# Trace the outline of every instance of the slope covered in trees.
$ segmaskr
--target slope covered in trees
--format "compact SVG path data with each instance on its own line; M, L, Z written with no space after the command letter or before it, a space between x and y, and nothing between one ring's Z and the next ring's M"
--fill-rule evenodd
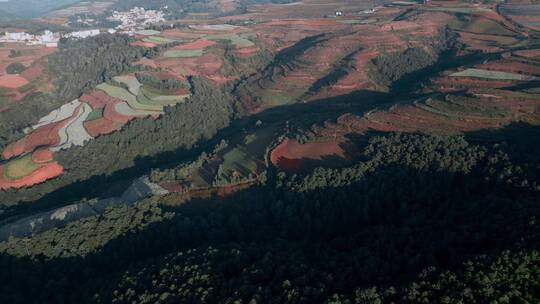
M518 154L508 154L508 149L457 137L447 138L397 134L374 138L362 149L364 158L354 165L341 170L352 176L347 183L324 184L322 176L338 176L337 171L317 172L295 177L278 172L270 174L266 186L243 191L225 198L199 199L179 204L180 198L151 199L130 207L112 209L102 216L89 218L25 239L13 239L0 244L2 269L2 294L12 303L22 302L28 297L56 302L69 301L100 303L230 303L234 302L281 303L378 303L392 301L410 303L440 302L461 300L481 304L484 300L513 302L521 299L537 301L539 227L536 219L540 213L538 188L508 181L522 180L529 175L538 180L537 168L520 167ZM497 157L507 158L509 166L495 167L492 160ZM538 129L533 128L531 135L538 137ZM506 178L498 178L509 172L515 172ZM37 286L50 286L46 291ZM508 145L522 146L523 142Z

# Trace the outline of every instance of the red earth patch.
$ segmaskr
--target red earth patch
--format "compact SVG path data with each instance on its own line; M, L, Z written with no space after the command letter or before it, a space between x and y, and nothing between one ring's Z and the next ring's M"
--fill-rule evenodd
M147 48L152 48L157 46L157 44L149 42L139 41L137 41L130 44L133 46L139 46Z
M44 148L45 149L39 149L33 152L32 155L32 161L36 163L41 164L50 162L54 160L54 157L53 152L48 149Z
M90 121L84 122L84 127L89 134L91 136L95 138L100 135L106 135L118 130L122 124L112 121L105 118L100 118Z
M214 41L203 39L199 39L199 40L176 47L174 49L187 50L204 49L213 45L218 44Z
M340 147L341 142L333 141L309 142L301 145L298 141L289 139L287 138L271 152L271 160L273 164L280 167L280 168L293 171L301 168L302 159L320 160L325 156L337 156L345 159L345 151Z
M0 166L0 189L20 188L34 185L42 183L50 179L57 177L63 173L63 167L57 162L52 162L38 169L29 175L23 178L16 180L8 180L4 177L3 166Z
M3 87L12 89L16 89L28 84L29 83L26 79L19 75L2 75L4 76L0 76L0 87Z

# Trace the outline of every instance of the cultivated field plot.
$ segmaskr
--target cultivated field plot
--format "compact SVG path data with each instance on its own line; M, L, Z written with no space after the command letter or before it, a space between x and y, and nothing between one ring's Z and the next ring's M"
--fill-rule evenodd
M536 80L537 78L532 76L519 74L515 73L504 72L489 70L471 68L463 71L454 73L449 76L454 77L466 77L487 79L502 80L514 80L519 81Z
M164 52L163 56L166 58L181 58L198 57L202 56L205 52L201 49L188 49L184 50L180 49L172 49L174 50L169 50L165 52Z
M150 36L142 39L143 42L152 43L156 45L160 45L167 44L175 42L175 40L170 39L158 36Z
M523 26L531 28L536 30L540 30L540 4L534 4L532 5L502 5L500 11L507 17L511 19L515 22Z
M224 41L228 41L238 48L246 48L253 47L255 44L249 39L254 37L253 36L253 35L249 33L232 33L230 34L217 34L209 35L205 36L205 39L210 40Z
M341 147L344 143L339 139L335 141L312 141L302 144L295 140L287 138L271 152L271 160L273 164L284 170L292 172L297 172L305 170L313 169L314 165L332 166L345 160L346 158L344 149Z
M0 101L0 110L4 110L12 106L26 97L33 94L44 93L50 92L54 89L49 76L46 72L47 56L56 51L56 48L47 48L43 46L28 46L24 44L14 43L3 43L0 47L0 97L3 101Z
M41 149L32 154L28 154L17 158L0 167L0 190L5 189L22 187L37 184L58 176L63 172L63 168L58 163L54 161L52 152L46 149Z
M1 189L25 187L40 183L60 175L63 171L62 167L53 161L53 153L76 146L83 146L89 141L96 137L108 134L118 130L129 121L138 117L155 116L162 114L164 107L182 102L192 94L187 90L165 90L142 85L135 76L131 75L115 76L112 82L117 85L104 83L97 86L97 90L92 91L52 111L40 119L36 124L32 125L28 134L16 142L9 144L2 152L3 158L8 160L0 169L3 173L3 178L0 182Z
M478 34L494 35L505 36L515 36L517 33L507 28L502 24L493 20L484 17L478 16L473 16L475 17L465 18L470 20L456 20L449 25L454 29L460 31L468 32Z
M371 111L366 114L344 115L337 121L313 128L313 135L305 144L289 137L277 143L277 131L268 125L230 138L228 145L180 174L172 182L185 189L228 185L253 180L270 164L291 171L309 170L317 165L331 166L347 160L345 134L378 131L419 132L441 134L458 134L467 131L501 127L516 121L538 122L538 100L533 81L537 80L539 49L522 28L498 15L493 6L483 5L442 3L388 7L378 7L390 1L336 1L307 0L289 5L251 5L246 13L235 16L225 16L211 22L202 18L178 20L180 26L162 31L144 30L136 33L134 44L146 47L159 47L160 53L136 62L149 68L144 72L163 80L185 81L189 76L204 76L219 85L241 79L234 92L248 115L272 108L319 101L362 91L384 93L393 89L393 84L401 77L417 70L428 70L438 61L441 50L455 42L453 33L457 33L459 49L456 56L470 55L474 52L493 55L456 66L427 75L422 90L434 96ZM23 187L39 181L34 174L55 161L40 151L53 152L84 144L93 138L114 132L133 119L144 117L159 117L166 107L183 101L192 94L187 89L167 89L143 80L137 72L116 77L42 118L23 139L8 146L3 154L9 161L1 168L4 180L19 180L33 176ZM17 75L0 74L0 85L5 82L4 90L24 90L44 74L37 67L45 63L31 59L44 50L22 52L19 58L9 58L10 51L7 47L3 53L7 63L20 62L27 70ZM534 24L535 7L504 7L503 11L515 22ZM346 16L340 18L335 16L336 10L342 10ZM516 96L519 86L527 86L527 90ZM388 67L375 64L387 58ZM419 62L418 57L431 57L427 62ZM446 38L444 34L448 29L454 32ZM411 49L417 52L407 58ZM248 65L253 70L242 70Z

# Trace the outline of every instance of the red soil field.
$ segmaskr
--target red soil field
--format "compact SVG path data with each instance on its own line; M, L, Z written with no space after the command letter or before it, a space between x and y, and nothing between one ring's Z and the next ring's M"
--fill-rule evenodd
M180 69L184 71L188 75L201 76L216 76L221 68L223 64L223 59L213 54L206 54L199 57L184 58L164 59L157 60L158 64L161 68L167 69L171 69L175 72L175 69Z
M253 47L249 48L245 48L237 49L233 52L237 55L244 56L248 56L256 54L258 51L259 53L259 48Z
M531 50L525 50L515 51L514 54L518 56L529 58L531 58L540 57L540 49L533 49Z
M43 65L39 64L33 64L22 72L20 75L21 76L30 82L31 82L35 80L43 75L44 71Z
M453 91L471 88L498 88L507 87L515 84L511 81L485 80L464 77L441 77L433 81L433 85L438 86L438 90L445 92L453 92Z
M32 155L32 161L39 164L46 163L50 162L54 160L54 157L53 152L46 148L42 148L44 149L39 149L33 152Z
M218 44L214 41L204 39L200 39L200 40L185 44L175 47L175 49L185 50L204 49L206 48Z
M478 66L478 68L483 69L521 74L540 75L540 66L533 65L519 62L511 60L498 60L500 61L486 63Z
M112 103L113 102L112 98L108 96L105 92L96 90L94 90L89 93L85 94L78 99L82 102L86 102L87 103L94 109L104 108L108 103Z
M156 73L153 75L162 80L172 79L185 80L186 80L186 77L179 75L171 71L168 70L162 71Z
M21 179L15 180L9 180L4 177L4 168L0 165L0 189L20 188L34 185L42 183L50 179L57 177L63 173L63 167L57 162L52 162L38 169L28 176Z
M0 76L0 87L3 87L12 89L16 89L21 87L29 83L26 79L18 75L2 75L4 76Z
M155 61L151 59L145 57L134 63L137 64L138 64L151 67L153 68L157 68L158 67Z
M115 111L115 105L123 101L115 99L113 99L113 101L108 103L107 104L104 109L103 115L105 119L122 124L125 124L136 117L126 116L125 116Z
M335 141L313 142L302 144L298 143L296 140L292 140L287 138L271 152L271 160L273 164L285 169L292 170L296 170L301 168L302 159L320 160L325 156L338 156L345 159L345 153L340 146L340 142Z
M2 155L5 159L9 159L27 152L31 152L37 148L40 147L52 146L58 143L60 139L58 135L59 130L66 124L69 119L68 119L55 123L43 126L35 130L34 131L18 141L7 146L3 151Z
M105 118L99 118L101 119L97 119L90 121L84 122L84 127L89 134L93 137L96 137L100 135L106 135L118 130L122 124L117 122L111 121Z
M139 46L148 48L152 48L157 46L157 44L150 42L138 41L136 41L130 44L133 46Z
M180 193L185 191L185 187L183 187L180 183L176 182L163 182L158 185L160 186L166 190L173 193Z

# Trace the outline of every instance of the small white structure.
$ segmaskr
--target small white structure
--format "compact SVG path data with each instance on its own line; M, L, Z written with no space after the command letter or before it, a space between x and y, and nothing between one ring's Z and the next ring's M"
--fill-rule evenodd
M100 34L100 30L98 29L91 29L93 30L89 30L74 32L70 33L65 35L64 37L68 38L72 38L81 39L87 38L99 35Z
M335 13L336 17L340 17L343 16L343 12L341 11L336 11Z

